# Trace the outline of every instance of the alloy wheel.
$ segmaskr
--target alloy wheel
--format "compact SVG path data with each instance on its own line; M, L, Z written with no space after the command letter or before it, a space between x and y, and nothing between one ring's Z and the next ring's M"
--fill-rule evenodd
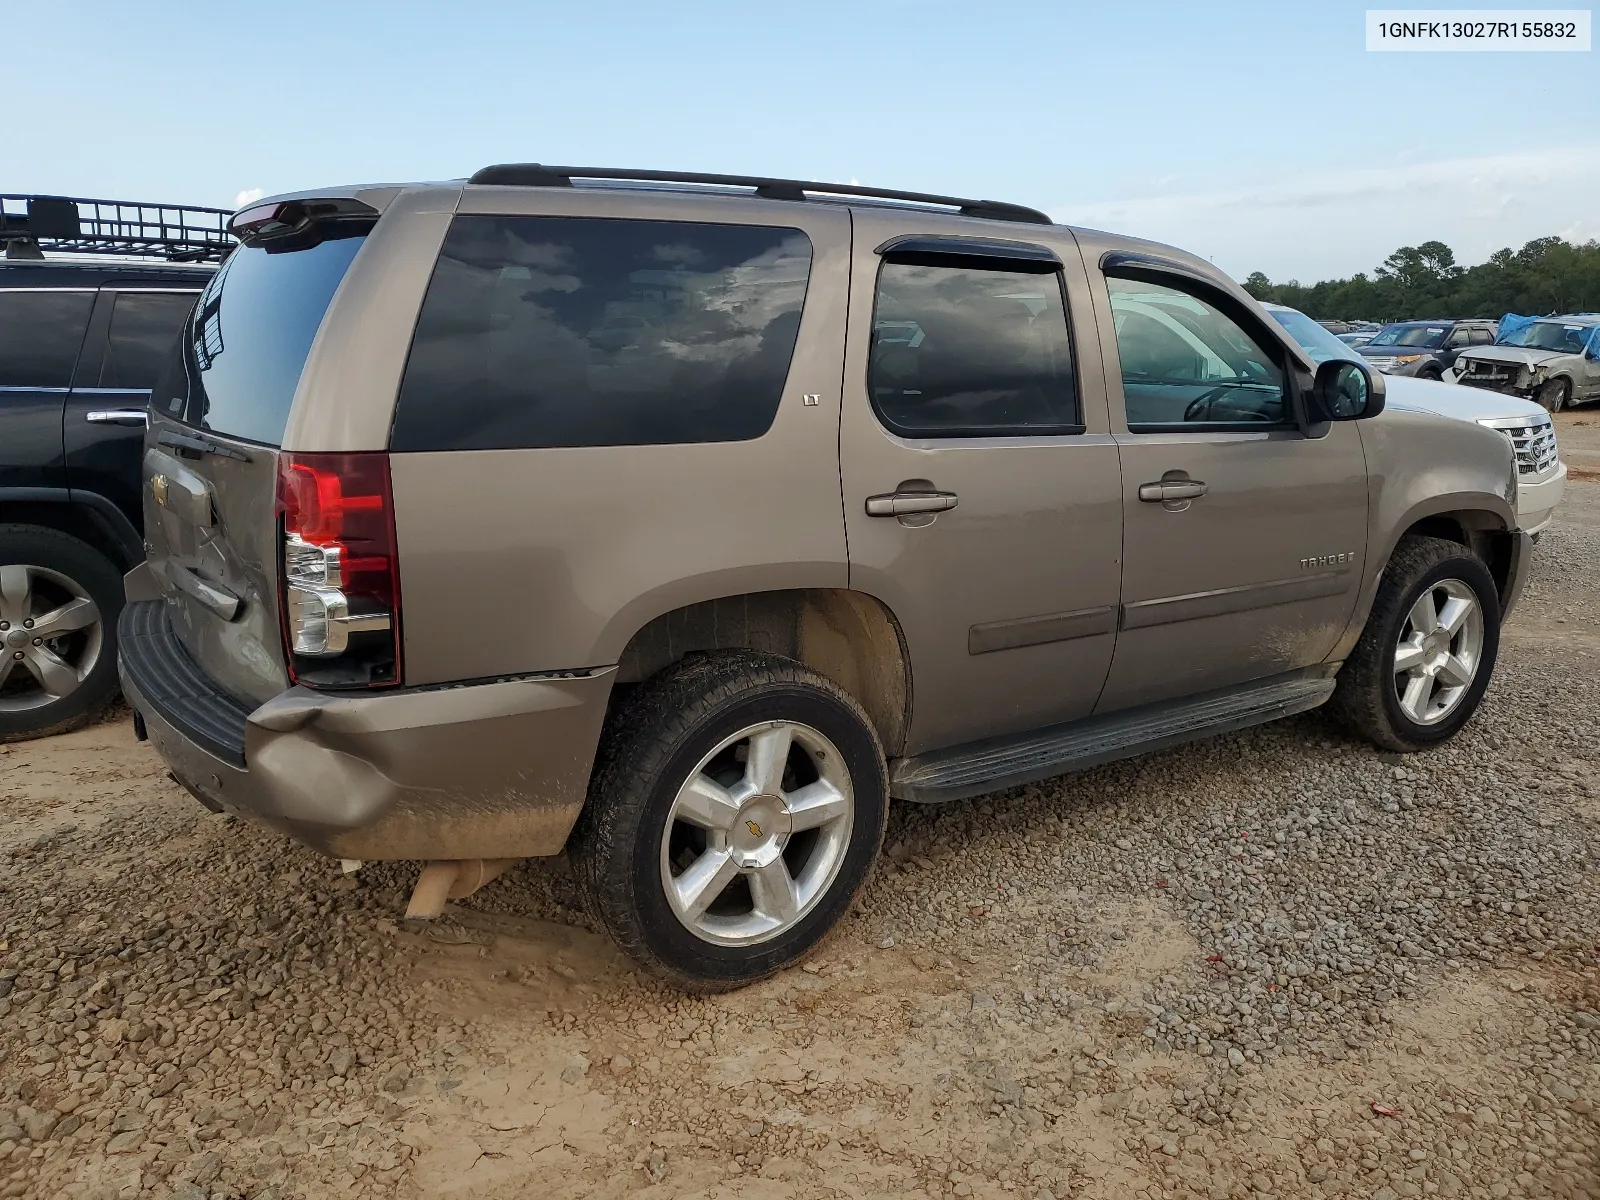
M1433 725L1445 719L1462 703L1477 676L1482 659L1484 639L1484 613L1475 592L1461 580L1447 579L1430 584L1414 602L1404 621L1393 658L1394 684L1401 711L1417 725Z
M0 712L14 713L51 705L77 690L98 662L105 641L101 611L82 586L62 572L31 564L0 564Z
M838 749L818 730L794 721L772 721L745 728L721 741L697 766L674 798L662 843L660 865L662 885L674 915L695 936L716 945L743 947L763 943L795 927L825 894L838 874L850 844L854 805L850 774Z

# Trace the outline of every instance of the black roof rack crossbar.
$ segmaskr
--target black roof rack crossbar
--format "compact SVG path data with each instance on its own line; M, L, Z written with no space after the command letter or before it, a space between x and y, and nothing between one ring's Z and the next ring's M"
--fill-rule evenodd
M176 262L219 262L238 244L226 228L232 210L191 206L55 196L0 194L0 243L17 243L32 252L46 249L64 252L164 258Z
M480 169L468 179L469 184L535 187L571 187L573 179L583 179L696 184L753 188L757 196L769 199L801 201L810 193L879 199L953 207L966 216L1046 225L1053 224L1048 215L1035 209L999 201L981 200L844 184L761 177L688 172L542 165L534 164L499 164Z

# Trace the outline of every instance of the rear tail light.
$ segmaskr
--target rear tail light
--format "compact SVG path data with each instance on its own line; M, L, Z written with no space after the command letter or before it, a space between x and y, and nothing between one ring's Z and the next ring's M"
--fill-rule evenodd
M401 679L399 626L400 591L388 456L383 452L284 454L280 458L278 503L282 526L280 574L283 590L283 621L287 662L293 679L314 687L375 687L396 685Z

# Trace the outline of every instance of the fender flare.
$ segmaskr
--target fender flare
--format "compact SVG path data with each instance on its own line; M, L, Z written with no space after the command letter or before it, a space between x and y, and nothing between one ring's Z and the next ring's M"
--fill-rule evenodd
M58 504L80 507L123 555L129 565L137 563L144 558L143 538L128 517L108 498L98 493L82 489L49 487L0 487L0 505L8 502Z

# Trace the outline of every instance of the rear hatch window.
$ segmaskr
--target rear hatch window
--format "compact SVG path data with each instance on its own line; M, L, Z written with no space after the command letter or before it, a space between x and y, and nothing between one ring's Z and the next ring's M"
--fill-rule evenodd
M365 227L304 248L286 249L240 246L224 263L200 297L191 320L156 393L155 405L167 416L216 433L273 446L281 444L295 390L315 336L333 296L364 239Z
M277 505L280 447L298 382L331 300L371 225L335 224L327 236L242 245L230 255L198 299L154 392L145 460L146 559L168 597L167 616L177 637L205 673L226 692L243 701L260 702L281 691L289 681L278 609L280 538Z

